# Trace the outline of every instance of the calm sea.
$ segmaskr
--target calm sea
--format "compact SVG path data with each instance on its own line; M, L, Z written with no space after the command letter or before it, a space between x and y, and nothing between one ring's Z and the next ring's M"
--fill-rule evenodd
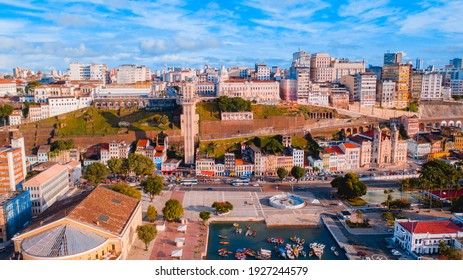
M264 222L238 222L239 226L242 230L242 234L236 234L233 223L211 223L209 229L209 233L207 260L224 260L228 259L235 260L234 254L238 248L250 248L257 252L261 249L272 250L272 260L280 259L275 252L275 246L284 247L286 243L293 244L289 238L295 236L305 239L304 250L309 252L309 244L313 242L321 243L326 245L322 260L346 260L344 252L340 250L335 241L325 226L321 225L318 227L275 227L267 228ZM279 245L272 244L267 242L268 237L283 238L285 243ZM220 256L217 251L224 247L234 253L225 258ZM245 236L247 225L251 225L251 229L257 231L256 237L249 236ZM318 260L316 256L311 257L307 256L307 258L300 257L299 260ZM331 250L331 246L336 246L339 256L335 256ZM222 245L218 243L221 241L229 241L230 245ZM227 239L218 238L218 235L224 235L228 237ZM251 256L246 259L254 259Z

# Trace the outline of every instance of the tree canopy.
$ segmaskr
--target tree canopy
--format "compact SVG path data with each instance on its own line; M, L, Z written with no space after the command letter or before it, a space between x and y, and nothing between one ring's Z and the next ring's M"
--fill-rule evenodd
M163 178L157 175L153 175L155 176L150 176L141 183L144 192L149 195L150 199L150 201L153 201L154 197L157 195L161 194L162 190L164 189Z
M202 211L199 213L199 217L203 220L204 223L208 221L210 219L211 215L212 214L208 211Z
M29 82L25 87L26 94L32 94L34 89L38 86L42 85L41 84L40 82L36 81L31 81L33 82Z
M439 251L441 255L439 258L439 259L444 260L461 260L463 256L462 251L461 249L453 248L441 241L439 245Z
M137 227L137 233L138 237L145 245L145 251L149 250L148 249L149 244L154 240L157 234L157 232L156 228L151 225L143 225Z
M221 214L226 213L232 210L233 210L233 205L228 201L224 201L226 202L215 202L212 204L212 208L214 208L217 212Z
M218 99L218 106L220 111L225 112L236 112L251 111L251 101L245 100L239 97L230 98L226 96L220 96Z
M146 213L146 217L150 222L154 222L157 216L157 211L154 206L150 205L149 205Z
M141 154L140 154L132 153L134 154L130 154L128 158L128 162L129 170L132 171L138 176L152 175L155 169L155 166L153 161L147 157Z
M8 104L0 104L0 117L1 119L5 119L12 114L13 110L13 107Z
M426 188L433 189L437 189L445 187L452 187L456 182L462 178L462 173L452 165L447 163L444 161L437 159L426 162L421 168L419 177L422 185Z
M172 221L179 218L183 216L184 210L181 204L178 200L174 199L170 199L165 203L165 206L162 210L164 216L166 220L171 221Z
M123 158L112 158L108 160L107 163L109 169L112 174L124 174L124 175L128 173L128 160Z
M297 181L298 182L300 178L302 178L305 174L305 169L301 167L297 166L293 166L293 168L291 170L291 174Z
M273 154L277 154L283 152L284 147L282 143L277 140L273 138L270 138L262 148L265 151Z
M102 181L109 175L109 170L104 164L99 162L95 162L90 165L85 169L83 177L89 181L92 185L96 186Z
M459 213L463 212L463 196L457 197L459 198L455 200L451 208L451 212L455 213Z
M50 150L53 151L59 151L71 149L75 147L74 141L73 139L69 139L67 140L57 140L52 143L51 144Z
M337 194L342 197L349 199L359 197L366 194L367 187L365 183L359 180L359 178L356 174L352 173L347 173L344 177L340 176L337 177L331 181L331 186L338 189Z
M285 168L281 167L277 169L277 174L279 178L281 181L281 182L285 179L288 174L288 172Z
M133 187L123 184L114 184L109 187L110 189L125 195L129 196L138 200L142 200L141 199L142 196L140 191Z

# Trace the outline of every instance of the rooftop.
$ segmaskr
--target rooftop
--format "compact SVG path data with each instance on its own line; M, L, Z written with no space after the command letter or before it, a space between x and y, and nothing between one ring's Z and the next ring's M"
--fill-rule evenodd
M415 233L444 234L463 232L461 228L452 222L448 220L438 220L434 221L419 221L399 222L399 224L403 226L408 232Z
M40 185L44 184L46 182L60 173L65 170L67 173L67 168L66 166L57 164L58 165L54 165L35 176L27 181L23 184L24 187Z

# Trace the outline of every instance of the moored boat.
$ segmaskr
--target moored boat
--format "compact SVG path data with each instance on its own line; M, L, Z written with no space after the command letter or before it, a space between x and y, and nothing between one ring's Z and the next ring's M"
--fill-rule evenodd
M248 229L245 234L245 236L249 236L252 235L252 231L249 229Z
M255 229L252 234L253 237L256 237L257 231Z
M331 251L335 251L336 249L335 245L334 247L333 245L331 248Z
M224 239L228 238L228 236L222 235L218 235L219 238Z
M220 241L219 244L223 245L227 245L231 243L228 241Z
M339 253L337 251L333 251L333 253L337 256L339 256Z
M239 227L239 224L237 223L233 223L234 228L235 227Z

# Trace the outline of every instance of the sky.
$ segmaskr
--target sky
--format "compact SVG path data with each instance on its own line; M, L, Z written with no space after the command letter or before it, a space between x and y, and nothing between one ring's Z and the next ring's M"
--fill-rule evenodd
M325 0L241 0L206 1L194 0L161 0L157 1L101 0L68 1L63 0L0 0L0 71L11 72L13 67L24 67L36 70L48 71L52 69L67 70L70 62L93 63L106 63L111 69L123 64L145 65L153 69L163 69L164 65L198 68L207 64L217 67L223 64L228 67L238 65L253 66L255 62L264 62L269 66L290 67L293 53L300 49L309 53L326 52L335 57L359 61L365 59L367 64L382 65L384 52L402 51L406 53L405 60L423 59L426 65L432 64L440 68L456 57L463 57L463 24L460 18L463 13L463 1L427 0L412 1L364 0L331 1Z

